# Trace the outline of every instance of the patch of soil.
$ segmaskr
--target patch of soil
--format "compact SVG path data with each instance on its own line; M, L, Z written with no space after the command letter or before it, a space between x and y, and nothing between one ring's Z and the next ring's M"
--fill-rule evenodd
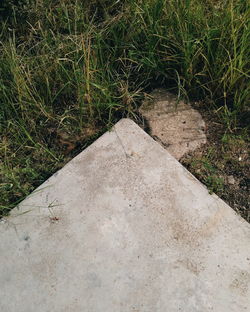
M168 152L178 160L189 151L193 151L206 142L206 137L204 132L205 124L201 116L198 111L193 109L191 105L181 100L175 95L164 89L159 88L151 92L149 97L145 99L139 109L139 111L147 122L150 129L150 135L168 150Z
M180 162L195 176L208 187L211 193L215 193L227 203L246 220L250 223L250 198L249 194L250 180L250 162L249 151L250 143L249 136L246 129L237 129L225 132L225 125L216 112L210 110L201 103L193 103L195 109L199 110L206 124L207 143L198 149L185 155L181 158Z

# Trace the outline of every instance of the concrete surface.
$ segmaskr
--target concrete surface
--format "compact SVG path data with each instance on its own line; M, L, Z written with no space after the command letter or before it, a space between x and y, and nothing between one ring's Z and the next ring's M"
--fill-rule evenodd
M185 154L194 150L206 143L205 124L200 113L196 110L188 103L183 102L181 99L179 102L177 97L163 89L156 89L151 93L149 98L145 100L140 108L140 112L147 121L150 130L150 134L169 151L170 154L179 160Z
M218 197L209 195L208 190L188 172L165 150L130 120L124 118L118 124L70 162L21 203L19 209L15 209L10 217L3 219L0 224L0 312L119 312L164 312L195 311L237 312L250 310L250 225L242 219Z

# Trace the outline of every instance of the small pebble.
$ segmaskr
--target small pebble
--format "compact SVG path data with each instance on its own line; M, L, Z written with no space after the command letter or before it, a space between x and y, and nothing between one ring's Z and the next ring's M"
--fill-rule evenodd
M233 176L231 175L227 177L227 181L229 185L230 183L232 185L236 183L236 182Z

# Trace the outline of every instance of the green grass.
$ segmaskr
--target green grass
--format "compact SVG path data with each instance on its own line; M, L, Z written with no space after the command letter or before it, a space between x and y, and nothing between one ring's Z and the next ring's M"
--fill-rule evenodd
M229 132L225 133L225 126L220 121L217 115L213 113L212 125L208 134L208 142L201 150L197 150L186 156L182 159L182 164L194 175L202 182L206 185L210 193L215 193L224 200L247 221L250 222L249 190L250 182L249 176L250 168L249 150L250 144L250 139L246 129L241 129L238 134Z
M145 93L156 87L164 87L181 96L203 101L208 105L216 106L225 122L225 127L233 131L247 115L250 94L249 73L250 12L247 0L203 0L125 0L121 1L101 0L84 1L76 0L57 0L11 1L4 0L1 6L0 31L0 158L0 190L1 194L0 215L5 214L56 170L86 146L122 116L136 116L138 106Z

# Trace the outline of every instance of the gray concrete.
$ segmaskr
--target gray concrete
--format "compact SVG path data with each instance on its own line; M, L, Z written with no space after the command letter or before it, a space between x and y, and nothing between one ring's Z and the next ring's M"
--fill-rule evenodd
M195 150L201 146L201 145L206 143L205 127L205 123L202 118L202 117L198 111L192 108L190 104L178 99L176 96L163 89L155 89L146 100L145 100L140 108L140 112L147 121L150 130L150 134L161 144L168 150L170 154L178 160L187 153Z
M250 226L218 197L209 195L207 189L188 172L165 150L130 120L124 119L54 175L12 212L11 216L1 221L0 228L0 312L7 312L134 312L213 311L217 312L250 311Z

